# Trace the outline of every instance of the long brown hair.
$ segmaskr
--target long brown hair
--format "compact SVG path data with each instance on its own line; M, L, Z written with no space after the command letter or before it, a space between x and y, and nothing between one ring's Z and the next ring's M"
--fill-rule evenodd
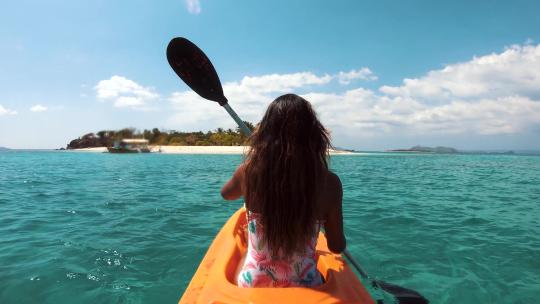
M264 238L274 257L281 254L288 256L295 252L302 251L309 240L314 235L316 217L315 202L316 191L320 188L323 175L328 168L327 158L328 150L331 146L328 132L319 121L309 102L296 94L286 94L275 99L269 106L262 120L249 139L251 147L246 159L246 193L245 197L248 208L251 202L257 202L264 233Z

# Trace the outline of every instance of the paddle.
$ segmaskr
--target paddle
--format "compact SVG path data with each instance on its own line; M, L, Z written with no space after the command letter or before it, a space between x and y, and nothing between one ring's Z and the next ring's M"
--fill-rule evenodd
M194 44L185 38L178 37L171 40L167 48L167 59L170 65L177 75L192 89L199 95L204 98L215 102L224 107L231 116L237 123L246 136L250 136L251 132L230 106L226 97L224 96L222 86L216 71L208 57ZM365 280L370 280L375 287L379 287L393 295L397 299L400 304L425 304L430 303L422 295L415 291L379 280L372 280L347 250L344 250L344 255Z
M178 37L171 40L167 48L167 59L170 65L177 75L194 91L203 98L216 102L224 108L236 122L247 137L251 134L250 130L230 106L226 97L224 96L222 86L216 71L208 57L194 44L185 38Z
M388 283L384 281L375 279L371 279L368 275L360 266L360 265L352 255L345 249L343 253L348 260L361 275L366 280L371 280L372 284L375 288L380 288L393 295L397 299L399 304L427 304L430 302L419 293L413 290L402 287L394 284Z

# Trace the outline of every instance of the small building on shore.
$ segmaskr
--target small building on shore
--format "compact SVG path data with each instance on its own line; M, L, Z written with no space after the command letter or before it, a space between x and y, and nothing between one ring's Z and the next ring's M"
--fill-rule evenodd
M115 141L113 147L109 147L107 148L110 153L149 153L150 151L148 146L149 142L147 139L120 139L122 140Z

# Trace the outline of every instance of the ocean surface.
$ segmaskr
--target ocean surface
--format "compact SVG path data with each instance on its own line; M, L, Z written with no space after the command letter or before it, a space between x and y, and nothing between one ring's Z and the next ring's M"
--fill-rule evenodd
M127 155L42 151L0 151L0 303L174 303L178 301L212 240L229 216L242 205L242 201L226 202L219 195L220 188L243 158L238 155ZM344 214L348 248L371 276L419 291L434 303L540 303L540 157L503 155L371 154L331 157L331 169L341 177L344 189Z

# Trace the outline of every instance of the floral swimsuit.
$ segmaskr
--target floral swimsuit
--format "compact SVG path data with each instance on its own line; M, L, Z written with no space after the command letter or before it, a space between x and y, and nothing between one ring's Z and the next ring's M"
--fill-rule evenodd
M320 223L317 223L316 232L311 239L304 252L285 259L273 258L263 238L263 228L259 220L260 215L256 213L247 211L248 223L247 227L248 233L248 247L245 260L241 270L238 275L237 280L238 286L243 287L288 287L301 286L312 287L322 284L322 278L316 267L317 263L317 257L315 248L320 227Z

